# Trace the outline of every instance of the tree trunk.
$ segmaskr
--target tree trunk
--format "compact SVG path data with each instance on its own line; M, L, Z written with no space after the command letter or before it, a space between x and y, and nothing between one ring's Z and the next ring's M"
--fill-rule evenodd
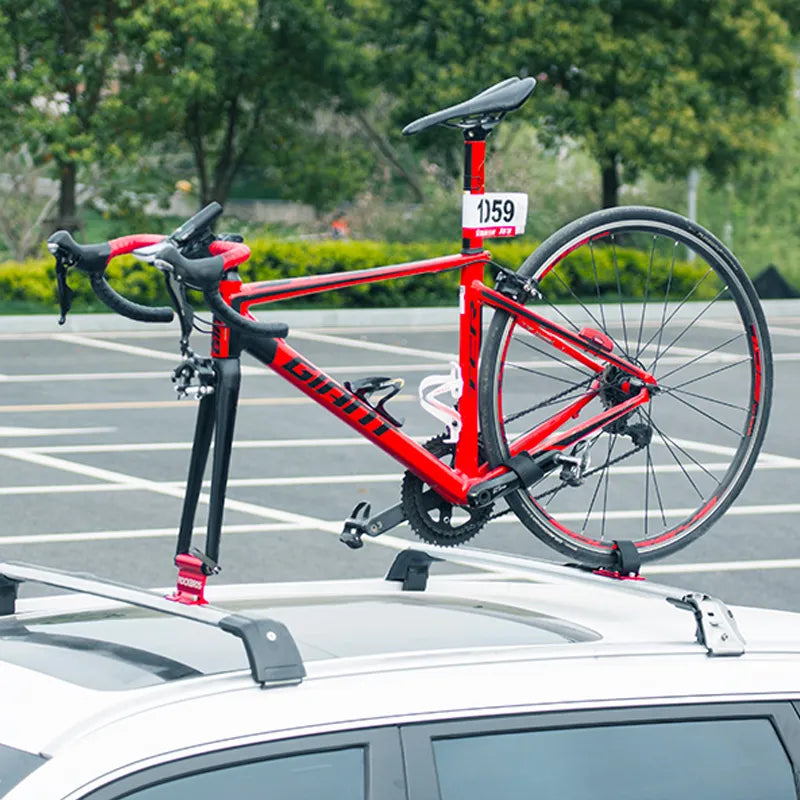
M605 161L601 164L602 186L602 208L608 208L616 207L618 203L619 178L616 154L610 154Z
M76 203L77 175L77 168L75 162L68 162L61 165L59 176L60 180L58 214L56 221L56 228L63 229L73 232L79 228Z

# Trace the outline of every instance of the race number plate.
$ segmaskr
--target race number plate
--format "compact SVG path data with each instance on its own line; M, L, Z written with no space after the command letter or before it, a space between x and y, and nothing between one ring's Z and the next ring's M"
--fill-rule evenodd
M526 193L496 193L472 194L464 193L462 204L462 227L464 237L486 238L513 237L524 233L527 215L528 197Z

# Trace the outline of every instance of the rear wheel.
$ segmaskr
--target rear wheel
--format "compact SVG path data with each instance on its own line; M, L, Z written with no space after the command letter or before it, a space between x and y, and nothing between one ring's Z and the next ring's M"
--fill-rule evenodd
M518 275L536 280L542 297L531 300L537 311L576 333L581 331L652 373L660 386L648 403L563 451L568 458L538 484L508 496L509 505L525 525L548 545L578 560L599 565L612 565L614 540L633 540L643 560L672 553L704 532L735 499L752 470L766 429L772 391L772 361L767 327L755 290L734 256L710 233L679 215L655 208L623 207L594 213L575 221L546 240L520 267ZM598 375L516 324L512 313L496 311L485 340L480 375L481 425L489 463L494 467L508 460L511 443L587 392ZM626 399L624 377L608 367L600 377L600 392L566 428Z

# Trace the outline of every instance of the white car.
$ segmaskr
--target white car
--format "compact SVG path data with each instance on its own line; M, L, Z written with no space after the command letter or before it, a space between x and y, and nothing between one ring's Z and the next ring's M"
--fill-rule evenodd
M384 579L218 587L208 592L214 606L182 606L152 592L27 565L0 563L0 778L0 796L8 800L228 800L528 800L688 800L780 800L797 797L800 756L800 614L725 606L711 598L638 580L618 580L579 569L496 554L457 551L454 564L432 564L422 551L405 551ZM69 595L17 599L17 584L28 580L79 591Z

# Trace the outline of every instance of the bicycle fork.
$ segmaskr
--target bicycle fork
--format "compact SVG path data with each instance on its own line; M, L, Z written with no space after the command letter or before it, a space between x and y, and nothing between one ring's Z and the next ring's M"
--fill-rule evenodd
M175 562L179 569L176 593L169 598L187 604L205 604L203 593L207 576L218 572L221 533L241 374L239 358L214 358L213 363L214 376L213 391L202 396L199 403L176 550ZM205 546L204 552L191 546L195 518L212 439L214 446Z

